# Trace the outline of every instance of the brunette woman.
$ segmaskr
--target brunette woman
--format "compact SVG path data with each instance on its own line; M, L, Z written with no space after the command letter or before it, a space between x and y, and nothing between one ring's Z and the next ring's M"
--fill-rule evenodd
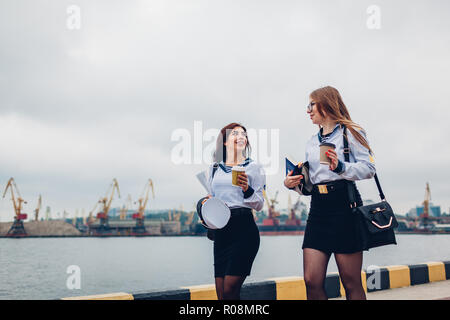
M263 190L265 186L265 176L263 168L250 158L251 149L246 129L243 125L236 123L231 123L221 130L217 139L216 150L214 154L215 163L218 164L217 170L213 170L213 164L210 168L209 183L211 194L207 197L216 197L225 202L230 209L231 215L229 222L224 228L214 231L214 272L216 291L219 300L226 299L240 300L240 290L245 279L251 272L252 265L259 248L260 240L259 231L256 225L252 211L253 208L258 211L262 209L264 203ZM230 169L234 166L243 166L246 172L238 176L238 186L232 185L232 174Z

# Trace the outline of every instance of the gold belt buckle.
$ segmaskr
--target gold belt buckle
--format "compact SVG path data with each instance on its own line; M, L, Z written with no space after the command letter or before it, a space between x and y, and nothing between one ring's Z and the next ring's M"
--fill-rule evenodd
M319 193L322 194L327 194L328 192L327 186L325 185L318 185Z

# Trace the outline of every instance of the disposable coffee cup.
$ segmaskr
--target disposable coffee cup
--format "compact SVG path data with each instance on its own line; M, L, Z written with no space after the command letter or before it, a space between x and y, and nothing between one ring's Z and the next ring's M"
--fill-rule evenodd
M245 172L245 168L244 168L240 166L233 166L232 169L232 185L236 186L240 186L238 184L238 177L240 174Z
M333 151L336 147L334 144L330 143L322 143L319 145L320 149L320 164L329 165L331 164L331 159L326 155L326 151L327 153L329 149L333 149Z

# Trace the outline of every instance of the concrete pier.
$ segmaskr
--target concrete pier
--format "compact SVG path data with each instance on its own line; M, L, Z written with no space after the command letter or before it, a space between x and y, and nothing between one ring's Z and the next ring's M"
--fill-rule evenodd
M379 267L375 270L365 270L361 272L361 280L368 300L417 300L450 299L450 261L430 262L414 265L400 265ZM290 277L274 278L263 281L244 284L241 291L241 299L246 300L307 300L306 287L303 277ZM63 299L88 300L104 299L113 300L217 300L214 284L203 285L175 288L171 290L128 293L115 293L87 296L63 298ZM331 273L326 276L325 287L328 299L345 299L345 291L338 273Z

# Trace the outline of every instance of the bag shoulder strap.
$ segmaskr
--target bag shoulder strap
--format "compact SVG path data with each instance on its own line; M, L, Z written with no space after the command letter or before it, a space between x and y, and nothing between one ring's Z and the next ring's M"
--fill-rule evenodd
M217 172L218 166L219 166L217 162L213 164L212 178L213 180L216 170Z
M349 156L350 152L347 135L346 132L346 128L344 124L343 126L343 135L344 153L344 157L346 162L350 162ZM381 185L378 178L377 173L375 173L374 177L381 200L383 201L385 200L385 196L382 190ZM353 199L351 199L352 204L354 201L354 195L350 195L353 196Z

